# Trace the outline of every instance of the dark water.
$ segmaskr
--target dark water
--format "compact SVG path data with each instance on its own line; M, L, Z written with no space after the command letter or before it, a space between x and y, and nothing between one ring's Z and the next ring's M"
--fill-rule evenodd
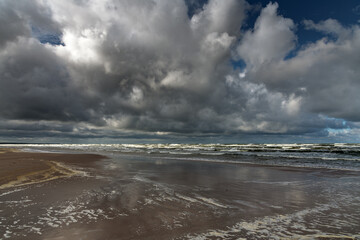
M178 160L188 160L233 163L247 163L277 166L286 166L337 169L360 171L360 144L350 144L337 143L333 144L35 144L21 145L20 147L32 151L78 151L95 152L104 154L115 153L145 153L151 155L165 154L170 158L175 158L180 155L183 157ZM19 147L18 145L7 145L13 147Z
M305 150L303 145L294 147L273 145L266 148L259 145L243 152L238 151L248 145L200 145L196 145L166 146L132 145L119 149L119 145L77 145L45 146L26 146L27 150L96 152L106 154L109 158L98 163L97 169L83 169L87 174L83 176L35 185L20 189L11 189L0 192L0 234L0 238L27 239L131 239L320 239L325 236L360 239L360 175L355 145L341 146L341 151L334 145L311 145L312 151ZM329 156L338 158L329 160Z

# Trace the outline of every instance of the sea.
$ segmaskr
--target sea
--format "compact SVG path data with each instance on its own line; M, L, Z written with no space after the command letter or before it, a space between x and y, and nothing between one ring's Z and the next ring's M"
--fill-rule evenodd
M220 163L241 164L248 164L310 168L318 168L343 170L360 171L360 144L348 143L332 143L330 144L19 144L4 144L3 147L20 147L22 151L39 152L88 152L109 155L125 153L134 154L144 154L151 158L151 156L158 157L165 157L170 160L216 162Z

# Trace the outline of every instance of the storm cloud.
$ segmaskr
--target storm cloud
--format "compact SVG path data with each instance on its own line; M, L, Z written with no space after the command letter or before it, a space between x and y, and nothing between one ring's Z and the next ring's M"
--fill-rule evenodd
M272 134L315 135L347 134L352 138L358 133L360 118L360 30L359 25L344 26L335 19L325 19L320 22L305 20L300 24L309 31L318 31L324 38L299 46L296 31L298 26L294 21L278 14L278 3L270 3L261 10L254 26L245 28L249 14L256 9L244 0L210 0L205 4L197 4L189 16L189 5L183 0L105 0L31 1L4 1L0 2L0 131L3 139L27 137L80 138L165 138L169 136L180 139L207 136L237 136L243 134ZM61 42L44 41L45 36L54 36ZM244 62L240 68L233 62Z

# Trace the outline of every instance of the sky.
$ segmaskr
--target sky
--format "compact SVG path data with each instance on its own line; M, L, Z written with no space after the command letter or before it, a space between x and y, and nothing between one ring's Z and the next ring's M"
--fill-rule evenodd
M360 2L356 0L317 0L272 1L249 0L45 0L0 0L0 142L45 143L301 143L360 142Z

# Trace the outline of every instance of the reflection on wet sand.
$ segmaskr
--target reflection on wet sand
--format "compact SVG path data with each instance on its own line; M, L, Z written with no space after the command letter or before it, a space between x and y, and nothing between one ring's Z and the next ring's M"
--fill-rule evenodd
M85 176L76 176L38 184L0 190L0 232L4 232L3 238L8 237L15 239L115 239L287 239L322 239L331 238L354 239L358 236L358 224L360 220L360 213L353 210L360 208L360 173L344 172L335 174L331 171L323 170L308 170L270 167L168 160L166 155L161 158L143 154L115 154L108 158L80 170L88 172Z

